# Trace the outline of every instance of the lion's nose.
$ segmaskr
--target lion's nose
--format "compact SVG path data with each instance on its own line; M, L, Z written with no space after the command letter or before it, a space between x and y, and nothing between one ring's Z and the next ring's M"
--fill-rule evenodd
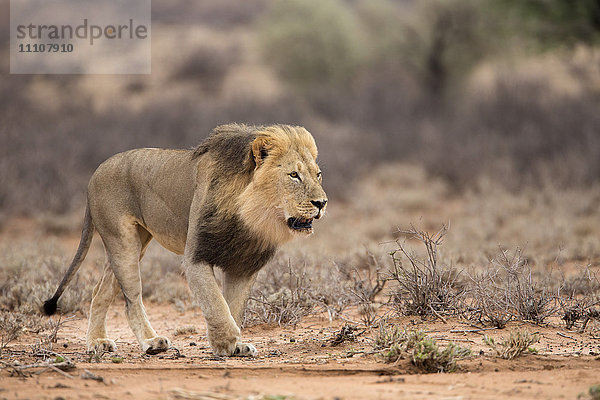
M324 208L327 202L327 199L323 199L325 200L312 200L311 203L320 210Z

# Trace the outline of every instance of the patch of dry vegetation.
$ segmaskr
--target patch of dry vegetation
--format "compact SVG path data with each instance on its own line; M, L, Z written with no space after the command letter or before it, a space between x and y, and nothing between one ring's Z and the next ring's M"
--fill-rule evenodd
M393 310L400 314L444 321L452 315L488 326L503 327L513 320L544 324L561 318L568 329L597 329L600 289L593 262L576 274L572 274L572 243L591 242L596 230L567 230L572 236L554 235L559 254L549 265L542 262L549 245L537 237L547 237L546 227L537 220L541 212L576 219L582 210L585 217L598 217L599 210L591 206L596 190L581 195L574 208L567 205L574 199L571 192L545 191L546 202L526 191L519 194L493 190L489 193L458 195L437 179L429 178L420 168L391 164L374 171L352 190L355 194L347 203L336 203L323 221L319 221L315 237L295 242L281 250L273 261L261 271L247 308L245 326L260 323L296 326L307 314L322 313L331 320L340 319L367 327L377 326L381 318ZM38 314L40 300L53 293L72 255L58 250L52 239L42 239L37 246L5 244L0 257L0 306L3 311ZM141 266L144 300L172 304L179 310L195 307L181 271L180 258L169 253L156 244L151 244ZM83 266L61 300L61 313L87 312L91 291L101 274L99 262L91 257ZM516 247L511 250L495 247L496 256L491 257L487 250L496 241L500 242L509 233L513 234L512 240L527 244L526 251ZM420 228L398 229L394 221L418 221ZM452 230L436 230L436 221L452 220ZM490 218L487 203L505 210ZM383 199L383 203L374 203L373 198ZM476 234L472 230L480 220Z
M409 239L416 240L422 243L426 249L426 257L422 259L407 250L399 240L395 241L399 248L391 253L394 266L391 275L391 280L398 285L392 293L394 303L399 306L399 311L405 315L416 315L425 317L433 315L443 320L442 315L447 315L460 313L464 307L463 303L465 292L464 288L459 283L460 275L457 270L447 265L442 265L438 258L438 247L442 242L443 237L448 232L445 226L435 234L431 234L413 227L409 230L399 232Z
M490 266L478 275L472 278L472 287L471 294L473 299L474 317L480 322L501 328L505 327L510 320L530 321L539 324L543 323L556 312L556 294L552 292L551 281L549 276L545 283L534 280L532 270L522 256L522 250L518 248L511 254L505 250L501 250L500 255L493 260Z
M373 348L379 352L386 362L395 363L402 359L409 358L411 362L419 371L427 373L450 372L454 372L457 368L457 362L462 359L468 357L471 353L470 349L463 347L451 342L443 349L438 346L435 340L429 337L425 333L418 331L409 331L403 330L398 326L381 323L373 342Z
M58 252L51 241L36 245L26 244L13 246L6 244L0 250L0 310L29 314L38 314L44 299L52 295L68 264L69 255ZM62 313L71 313L84 310L84 305L91 296L91 289L93 285L93 268L88 267L87 271L80 271L71 283L59 301L59 308Z
M492 338L484 335L484 342L492 348L500 358L511 360L520 356L527 352L532 353L537 353L537 350L531 345L538 343L540 339L538 334L532 334L526 330L518 329L510 331L508 338L497 342Z
M289 259L285 270L281 263L283 260L279 259L270 267L267 273L268 278L253 289L245 315L245 325L258 323L275 324L282 326L292 326L298 324L304 316L313 311L316 303L316 288L310 286L310 276L305 268L300 269L294 268Z

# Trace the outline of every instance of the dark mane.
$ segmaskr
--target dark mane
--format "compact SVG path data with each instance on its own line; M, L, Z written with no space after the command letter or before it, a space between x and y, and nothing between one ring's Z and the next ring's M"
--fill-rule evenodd
M202 156L207 153L212 153L220 171L226 174L229 173L252 172L255 166L251 151L251 143L256 137L255 133L258 127L241 124L228 124L215 127L210 135L196 148L192 156L194 159Z
M215 171L210 180L210 190L204 202L202 214L198 221L196 238L197 244L192 260L197 263L202 262L217 266L228 272L240 275L250 275L262 268L275 252L275 246L264 246L263 241L249 230L238 215L228 216L218 211L218 203L231 194L222 190L227 188L232 176L238 178L241 174L249 182L256 166L252 152L252 143L257 136L257 131L260 127L235 124L217 126L212 132L195 150L193 154L194 159L208 154L215 163Z

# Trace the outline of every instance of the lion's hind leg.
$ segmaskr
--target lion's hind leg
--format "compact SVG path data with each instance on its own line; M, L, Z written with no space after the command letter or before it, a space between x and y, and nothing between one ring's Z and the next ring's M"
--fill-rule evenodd
M107 337L106 328L106 316L109 307L119 290L119 286L111 269L107 262L102 277L94 289L91 303L90 312L87 335L87 348L88 352L94 352L98 354L105 352L117 351L115 342Z
M151 237L144 229L135 223L122 225L118 235L109 234L101 235L103 239L112 270L125 298L126 314L129 324L143 351L149 354L155 354L168 350L171 342L166 338L158 335L150 324L142 300L142 287L139 261Z

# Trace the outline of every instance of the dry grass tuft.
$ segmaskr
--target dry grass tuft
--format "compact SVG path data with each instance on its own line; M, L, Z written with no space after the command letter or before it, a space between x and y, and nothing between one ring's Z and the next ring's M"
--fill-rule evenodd
M434 340L426 337L424 340L417 342L412 354L412 360L413 364L423 371L428 373L449 372L454 372L457 367L457 361L464 358L468 357L471 353L470 349L460 346L455 343L451 342L443 350L439 348Z
M483 341L495 351L497 355L504 359L511 360L520 356L527 352L536 354L537 350L531 346L539 342L539 334L531 334L527 331L517 329L510 332L508 339L504 339L500 342L496 343L494 339L485 335Z
M434 339L428 337L425 333L418 331L409 331L401 330L398 326L381 323L379 326L379 331L375 338L373 345L375 349L380 351L380 355L388 362L396 363L401 359L410 358L412 364L416 366L421 372L429 373L448 372L452 372L456 370L458 361L467 357L471 354L470 349L462 347L452 342L448 344L446 348L440 349Z

